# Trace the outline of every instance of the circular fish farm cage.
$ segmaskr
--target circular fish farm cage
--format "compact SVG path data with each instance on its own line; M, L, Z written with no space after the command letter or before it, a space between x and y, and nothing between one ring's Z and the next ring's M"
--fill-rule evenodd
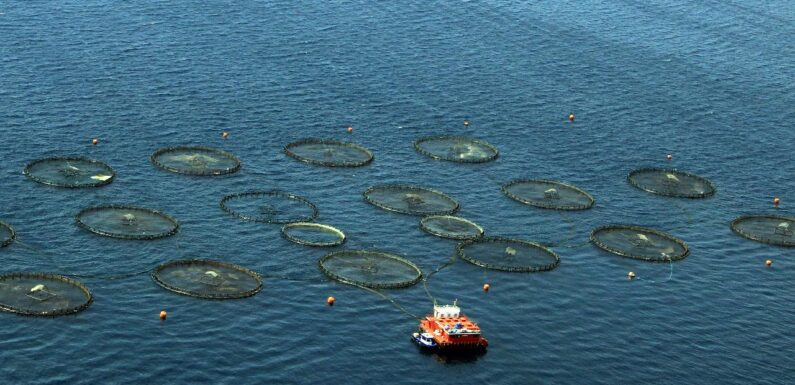
M365 147L353 143L334 140L309 138L287 144L284 149L285 154L304 163L328 167L359 167L369 164L374 158L373 153Z
M199 146L178 146L159 149L153 153L150 157L151 162L156 166L162 169L179 174L199 176L214 176L234 173L240 169L241 163L239 159L234 155L228 152L214 148Z
M591 232L590 239L592 243L601 249L613 254L629 258L652 262L660 262L677 261L685 258L689 253L689 248L685 242L665 232L633 225L609 225L596 228Z
M463 242L456 247L458 257L477 266L489 269L511 272L537 272L553 270L560 264L560 258L554 251L538 243L503 237L486 237Z
M437 215L448 215L453 213L458 210L459 206L457 201L443 193L432 189L409 185L398 185L378 185L368 188L363 194L364 200L375 206L385 210L404 214L420 216Z
M93 297L89 289L81 283L64 276L46 273L13 273L0 276L0 310L16 313L21 315L38 316L57 316L73 314L86 309L93 302Z
M689 198L693 199L704 198L714 195L716 189L712 182L705 178L697 175L686 172L673 169L649 168L640 168L629 173L627 177L628 182L633 186L641 190L658 195L681 198Z
M733 232L745 238L760 242L778 246L795 247L795 218L772 215L746 215L737 218L731 222L730 226Z
M189 296L208 299L234 299L248 297L255 295L262 289L262 278L258 273L237 265L213 260L205 260L194 259L190 260L177 260L160 265L153 270L151 277L160 286L170 291Z
M4 247L9 245L15 240L16 236L15 230L9 225L3 222L0 222L0 248Z
M467 240L476 239L482 237L484 233L483 228L473 222L461 217L446 215L435 215L422 218L420 222L420 226L423 231L438 237L459 240Z
M330 253L320 258L318 264L321 271L329 277L343 283L377 289L402 288L412 286L421 280L422 272L413 262L393 254L379 251L361 250L343 250Z
M98 187L111 183L115 177L115 171L108 165L103 162L83 157L52 157L43 159L36 160L26 165L23 172L28 178L39 183L51 186L71 188Z
M263 223L282 224L297 222L312 222L318 215L318 209L313 203L303 197L283 191L255 191L251 192L244 192L227 195L220 201L220 207L229 214L241 220Z
M331 226L317 223L307 222L299 222L295 223L289 223L284 225L281 230L282 234L285 239L298 244L317 247L328 247L340 245L346 241L346 235L340 230Z
M502 192L507 196L512 199L527 205L548 209L567 210L583 210L591 208L595 202L594 198L589 194L583 190L575 186L558 181L539 179L518 179L509 182L501 187Z
M414 143L415 150L421 154L434 159L463 163L482 163L492 161L498 157L499 153L498 149L494 146L485 141L467 137L459 136L430 136L418 139Z
M87 208L78 213L76 217L77 225L95 234L115 238L137 240L148 240L162 238L176 234L179 228L178 222L172 217L159 211L147 208L121 205L107 205Z

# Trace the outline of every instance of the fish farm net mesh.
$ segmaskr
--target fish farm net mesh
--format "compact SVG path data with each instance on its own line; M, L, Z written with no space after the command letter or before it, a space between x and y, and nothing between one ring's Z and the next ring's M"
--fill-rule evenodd
M329 167L356 167L363 166L370 163L373 159L373 153L365 147L352 143L333 140L317 139L304 139L286 145L284 149L285 154L291 157L306 163L311 164Z
M700 176L685 172L672 169L646 168L642 168L633 171L628 174L627 180L633 186L641 190L655 194L672 197L687 198L703 198L708 197L714 194L716 190L712 182Z
M542 208L564 210L582 210L591 208L595 202L593 197L586 192L572 185L557 181L538 179L519 179L508 182L500 188L506 196L524 204Z
M92 295L88 288L79 282L60 275L45 273L13 273L0 276L0 310L11 312L23 315L40 316L57 316L77 313L87 308L91 303L93 299Z
M422 230L432 235L444 238L460 240L467 240L480 238L484 234L484 230L480 226L473 222L460 217L445 215L426 216L420 220L420 226Z
M499 237L485 237L479 239L462 242L457 247L457 253L458 257L478 266L490 269L512 272L536 272L552 270L558 266L560 262L559 256L548 248L537 243L515 239Z
M96 187L108 184L112 182L115 176L114 170L109 166L103 162L82 157L52 157L33 161L25 167L23 173L29 178L39 183L52 186L72 188L92 187Z
M330 253L319 259L319 267L322 272L331 278L340 282L372 288L398 288L411 286L417 283L422 277L422 272L413 262L396 255L378 251L356 250L345 250Z
M151 162L156 166L168 171L180 174L200 176L209 176L229 174L236 172L240 169L241 163L235 155L218 149L208 147L196 146L178 146L160 149L153 153L150 157Z
M748 215L737 218L731 222L731 229L736 233L746 238L757 241L774 245L791 247L795 246L795 218L770 215Z
M323 247L327 247L339 245L345 242L346 238L345 234L340 230L331 226L322 224L306 222L300 222L296 223L289 223L283 226L281 230L283 236L290 241L299 244L310 246Z
M4 247L10 245L14 240L16 236L14 229L9 225L3 222L0 222L0 247Z
M231 299L249 297L254 295L262 289L262 279L258 273L237 265L211 260L177 260L157 266L151 274L152 278L157 284L166 289L184 295L209 299Z
M165 237L176 234L179 228L178 222L170 216L152 209L131 206L115 205L108 205L83 209L76 217L76 221L79 226L93 233L109 237L124 239L147 240Z
M484 141L467 137L455 136L432 136L421 138L414 142L414 147L417 152L434 159L465 163L481 163L491 161L497 158L499 153L496 147Z
M598 247L610 253L625 257L652 262L664 262L681 260L689 254L689 248L685 242L671 235L661 231L632 225L610 225L597 228L592 231L590 238L592 243Z
M318 208L307 199L290 193L279 191L255 191L237 193L225 196L220 203L220 207L229 214L243 220L264 223L283 224L297 222L310 222L318 216Z
M422 216L433 215L445 215L454 213L459 207L458 202L441 192L426 188L408 185L377 185L369 188L363 194L364 199L369 203L385 210L406 214Z

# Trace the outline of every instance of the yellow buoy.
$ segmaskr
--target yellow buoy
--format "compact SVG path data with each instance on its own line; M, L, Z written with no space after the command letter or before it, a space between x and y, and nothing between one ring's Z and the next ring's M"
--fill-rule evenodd
M91 142L92 144L93 145L97 145L99 142L97 138L93 138Z
M575 115L572 113L571 112L568 116L568 118L570 122L574 122L575 118Z
M327 303L329 306L333 306L335 301L335 298L333 296L329 296L327 299Z
M773 260L768 259L765 261L765 265L768 267L771 267L773 262L771 261Z
M347 132L350 133L354 132L353 131L353 127L351 126L350 126L347 128Z
M629 280L631 280L635 278L635 273L631 271L629 272L628 272L627 276Z
M774 197L773 202L774 206L777 207L778 207L780 203L780 199L778 197Z
M490 288L490 285L487 283L486 282L483 286L483 290L484 292L488 292Z
M161 320L165 320L167 317L167 312L164 310L162 310L159 315L159 316Z

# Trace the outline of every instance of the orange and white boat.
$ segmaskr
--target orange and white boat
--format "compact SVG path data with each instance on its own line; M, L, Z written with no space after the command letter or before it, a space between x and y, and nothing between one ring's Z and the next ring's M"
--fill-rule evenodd
M413 340L421 347L428 350L443 351L470 351L474 352L483 351L487 348L488 342L481 334L480 327L461 312L460 307L456 303L452 305L434 306L434 315L428 315L420 321L419 331L413 334Z

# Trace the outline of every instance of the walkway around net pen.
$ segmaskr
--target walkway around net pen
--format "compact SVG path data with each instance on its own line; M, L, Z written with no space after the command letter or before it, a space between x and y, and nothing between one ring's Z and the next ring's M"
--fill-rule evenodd
M716 190L712 182L705 178L694 174L674 169L648 168L640 168L629 173L627 177L628 182L633 186L644 191L659 195L682 198L705 198L713 195Z
M59 187L73 188L96 187L105 185L111 183L116 175L114 170L108 165L100 161L82 157L52 157L50 158L40 159L27 164L23 171L24 175L32 180L42 184Z
M77 225L95 234L115 238L137 240L148 240L166 237L176 234L179 228L179 224L173 217L153 209L122 205L106 205L87 208L79 212L76 217Z
M309 138L290 143L284 147L285 154L300 161L310 164L329 167L357 167L369 164L374 158L373 153L365 147L353 143L327 139L319 139Z
M429 136L418 139L414 143L415 150L421 154L434 159L463 163L479 163L488 162L494 160L498 157L499 153L498 149L494 146L485 141L467 137L459 136Z
M562 210L583 210L591 208L595 202L594 198L589 194L583 190L575 186L560 181L540 179L517 179L509 182L501 187L502 192L507 196L512 199L527 205L543 208Z
M4 247L9 245L15 240L16 236L15 230L9 225L3 222L0 222L0 248Z
M47 273L31 273L19 272L0 276L0 310L16 313L21 315L38 316L59 316L77 313L87 308L93 302L93 297L89 289L81 283L64 276Z
M257 191L236 193L225 196L220 203L221 209L238 219L262 223L283 224L297 222L312 222L318 215L318 208L306 198L286 192L273 190L275 191Z
M662 262L677 261L685 258L689 253L689 248L685 242L665 232L643 227L631 225L607 225L595 229L591 232L590 239L592 243L601 249L613 254L629 258L652 262Z
M537 272L555 269L560 264L560 258L554 251L538 243L510 238L498 237L485 237L479 239L462 242L456 248L458 257L477 266L489 269L512 272Z
M258 273L234 264L211 260L193 259L189 260L176 260L158 266L151 272L151 277L157 284L166 289L184 295L208 299L233 299L253 296L262 289L262 278Z
M432 235L444 238L460 240L465 240L476 239L482 237L484 233L483 228L473 222L461 217L446 215L434 215L425 217L420 220L420 226L422 230Z
M150 157L151 162L156 166L162 169L175 173L187 175L202 176L214 176L234 173L240 169L241 163L239 159L234 155L228 152L222 150L209 147L199 146L178 146L159 149L153 153Z
M342 250L327 254L319 259L318 264L320 270L329 277L343 283L377 289L401 288L411 286L420 281L422 277L422 271L412 262L399 256L381 251L367 250Z
M317 223L307 222L286 223L282 228L281 232L285 239L298 244L317 247L329 247L339 245L346 241L346 235L340 230L331 226Z
M457 201L443 193L432 189L409 185L389 184L391 185L378 185L368 188L363 194L364 199L369 203L385 210L411 215L425 216L432 215L446 215L451 214L458 210L459 206Z
M737 234L748 239L764 243L780 246L795 247L795 218L773 215L745 215L737 218L731 222L730 227Z

